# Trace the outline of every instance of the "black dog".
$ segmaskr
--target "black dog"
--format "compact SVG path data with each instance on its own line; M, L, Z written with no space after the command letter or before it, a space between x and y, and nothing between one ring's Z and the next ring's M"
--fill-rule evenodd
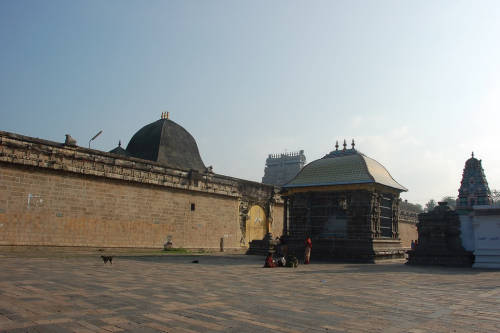
M113 256L101 256L102 259L105 264L109 261L112 266L112 264Z

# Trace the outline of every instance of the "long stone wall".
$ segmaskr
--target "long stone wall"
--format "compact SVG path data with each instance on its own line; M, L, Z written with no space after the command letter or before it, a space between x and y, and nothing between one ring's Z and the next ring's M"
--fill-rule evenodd
M195 248L218 248L222 237L226 248L238 248L242 246L245 218L242 208L252 204L260 205L273 215L273 232L281 231L283 211L282 203L272 186L209 173L201 173L167 168L157 163L33 138L0 131L0 245L49 245L113 247L161 247L169 237L176 247ZM269 204L273 204L273 209L269 209Z

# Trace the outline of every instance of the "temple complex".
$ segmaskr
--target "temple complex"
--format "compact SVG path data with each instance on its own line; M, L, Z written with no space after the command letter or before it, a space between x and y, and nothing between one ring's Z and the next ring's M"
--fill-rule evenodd
M295 178L283 186L282 191L285 206L284 227L283 233L287 235L290 251L298 256L303 255L304 241L307 236L312 237L313 247L312 257L330 260L342 260L372 262L382 259L398 259L404 256L399 233L399 194L407 189L394 180L387 170L379 163L356 150L353 139L350 150L344 140L343 149L339 150L338 141L335 150L325 156L306 165ZM416 231L410 237L416 238Z
M418 232L419 241L415 249L408 252L408 264L459 266L485 268L500 268L500 209L492 204L491 195L483 168L481 160L476 159L473 152L471 157L466 161L459 190L456 210L450 209L445 202L441 202L431 211L419 215Z
M161 248L168 239L174 247L187 248L218 249L222 243L225 249L246 250L253 240L261 240L267 235L280 236L282 230L283 202L274 186L217 174L210 167L206 167L201 159L195 139L182 127L172 121L165 112L160 119L143 127L133 136L125 150L120 145L109 152L80 147L68 134L64 143L56 142L0 131L0 245L26 245Z
M270 154L266 160L266 164L263 179L262 177L262 182L266 184L271 184L277 186L281 186L290 181L304 166L306 162L306 158L304 154L304 150L300 150L299 152L276 154Z

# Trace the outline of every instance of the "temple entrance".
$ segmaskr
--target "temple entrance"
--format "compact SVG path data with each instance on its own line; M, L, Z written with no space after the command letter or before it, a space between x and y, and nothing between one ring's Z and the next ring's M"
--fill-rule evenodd
M257 205L255 205L250 208L248 215L248 218L246 222L246 243L249 244L253 240L262 240L267 233L266 226L267 221L265 212L263 208Z

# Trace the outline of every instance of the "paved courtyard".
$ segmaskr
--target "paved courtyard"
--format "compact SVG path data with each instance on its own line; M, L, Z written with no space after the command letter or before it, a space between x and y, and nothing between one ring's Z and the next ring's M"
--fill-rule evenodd
M239 255L182 255L154 256L137 253L121 253L114 260L112 265L105 265L99 257L103 252L66 253L62 250L44 255L43 249L32 253L0 251L0 332L415 332L500 332L500 271L494 271L433 267L412 267L398 263L372 265L315 263L295 269L290 268L262 269L263 257Z

